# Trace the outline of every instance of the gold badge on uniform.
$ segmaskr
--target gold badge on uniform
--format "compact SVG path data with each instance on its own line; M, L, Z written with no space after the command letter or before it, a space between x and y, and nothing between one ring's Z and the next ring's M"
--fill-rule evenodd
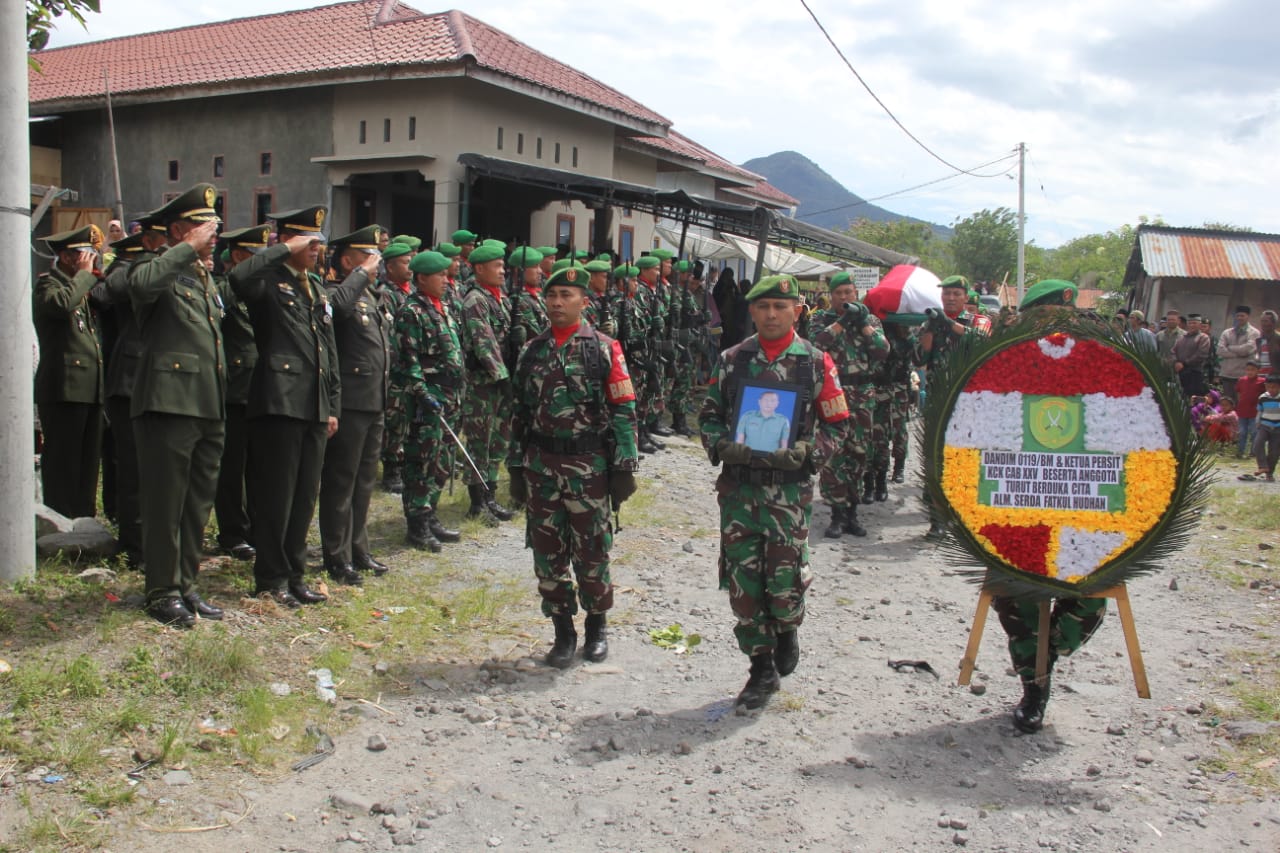
M575 268L571 268L566 270L565 277L570 283L575 282L577 277L577 272Z
M213 207L216 199L216 191L211 185L210 187L206 187L204 195L206 206Z
M316 211L315 220L315 224L317 228L322 227L324 221L325 215L325 209L320 209Z

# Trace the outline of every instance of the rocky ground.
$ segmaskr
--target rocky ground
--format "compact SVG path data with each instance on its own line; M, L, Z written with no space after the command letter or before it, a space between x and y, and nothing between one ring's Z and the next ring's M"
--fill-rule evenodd
M1222 749L1247 750L1211 714L1240 666L1235 651L1264 648L1277 603L1275 590L1234 588L1203 571L1194 553L1130 588L1154 698L1137 699L1118 621L1111 617L1083 652L1059 666L1044 732L1022 737L1007 715L1019 695L995 618L989 620L972 689L954 683L978 594L920 537L926 527L912 483L895 488L889 502L862 509L871 537L822 540L826 509L818 506L811 558L814 574L800 666L765 712L739 716L731 701L746 679L747 660L736 650L727 600L714 583L718 525L709 465L694 443L673 439L669 450L644 462L651 499L623 509L614 573L618 594L608 661L554 672L537 662L547 647L551 628L538 614L530 561L519 524L506 524L468 559L528 582L528 633L514 635L467 660L438 661L424 648L420 665L390 675L411 686L407 696L350 706L363 720L339 736L331 758L277 780L149 779L143 796L225 827L208 832L117 834L118 849L212 851L419 849L449 851L482 849L696 851L972 849L987 850L1280 850L1280 800L1274 789L1252 788L1211 761ZM687 654L653 644L648 631L677 623L703 641ZM927 660L940 676L887 667L889 659ZM403 557L394 570L415 571Z

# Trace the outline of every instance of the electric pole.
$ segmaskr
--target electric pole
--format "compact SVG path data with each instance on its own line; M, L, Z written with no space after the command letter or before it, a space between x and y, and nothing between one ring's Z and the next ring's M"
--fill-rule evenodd
M1018 237L1017 260L1017 289L1018 303L1020 306L1024 295L1025 279L1025 161L1026 147L1025 143L1020 142L1018 146L1019 162L1018 193Z

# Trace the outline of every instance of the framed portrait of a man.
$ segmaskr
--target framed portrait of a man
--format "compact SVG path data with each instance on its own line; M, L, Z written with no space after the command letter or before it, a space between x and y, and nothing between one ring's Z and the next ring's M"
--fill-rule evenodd
M797 384L778 383L755 379L743 381L734 418L734 441L748 446L757 454L766 455L776 450L791 447L797 439L801 424L796 410L801 396L801 389Z

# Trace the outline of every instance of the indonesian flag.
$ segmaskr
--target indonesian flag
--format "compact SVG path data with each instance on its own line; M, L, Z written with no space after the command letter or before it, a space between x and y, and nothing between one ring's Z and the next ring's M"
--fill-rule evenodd
M933 273L921 267L912 265L898 265L889 270L877 285L871 289L863 300L865 305L882 321L889 315L919 315L898 319L905 322L922 322L927 308L942 308L939 289L940 279Z
M970 378L954 405L946 428L943 490L965 525L986 548L1020 571L1074 583L1086 578L1135 543L1158 522L1171 497L1176 462L1162 411L1143 375L1124 355L1098 342L1055 334L1006 348L985 362Z

